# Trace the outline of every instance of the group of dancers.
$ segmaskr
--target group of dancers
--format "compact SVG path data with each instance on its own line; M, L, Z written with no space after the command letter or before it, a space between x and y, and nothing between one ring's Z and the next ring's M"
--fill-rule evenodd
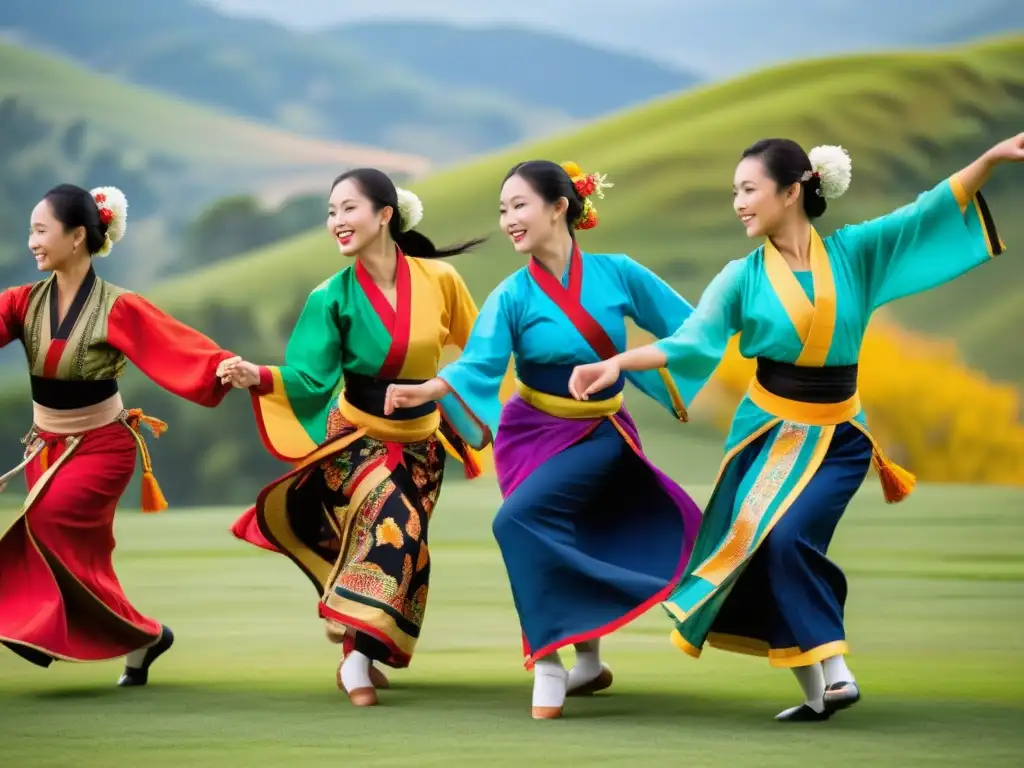
M331 187L326 228L350 263L310 293L279 366L256 366L96 274L93 257L105 256L125 232L127 204L120 190L62 185L48 192L32 212L29 246L46 280L0 292L0 346L20 339L30 368L33 414L22 463L0 479L0 487L24 469L29 493L19 514L0 539L0 642L35 665L127 658L119 686L146 685L151 665L175 642L171 629L137 611L124 594L112 566L114 512L142 454L144 511L167 507L154 476L141 426L160 433L165 424L123 405L116 382L129 360L165 390L212 408L233 388L249 390L261 440L272 455L291 465L231 527L236 538L291 559L314 585L329 640L342 646L336 682L355 706L375 705L389 682L380 667L408 667L423 626L430 581L429 525L450 458L472 479L481 475L481 452L491 449L503 501L492 523L519 617L526 668L534 671L532 715L540 720L561 717L567 696L590 694L613 685L612 670L600 659L600 639L660 603L673 621L672 643L695 658L706 645L766 657L772 666L792 669L804 700L775 716L785 722L823 721L861 699L858 683L846 663L845 576L826 556L835 526L873 463L888 502L900 501L913 489L914 477L886 458L867 427L856 388L859 347L872 311L892 300L936 287L988 261L1004 249L980 189L998 164L1024 161L1024 133L997 144L972 163L893 213L820 237L812 223L851 183L851 158L838 146L805 150L789 139L765 139L745 150L734 174L734 209L749 237L764 240L751 254L726 264L693 307L656 274L624 255L582 252L576 234L599 224L595 203L611 185L604 176L541 159L510 168L500 190L500 230L528 262L495 287L479 310L457 271L442 258L473 250L479 239L440 249L418 230L423 204L379 170L359 168L340 175ZM704 510L648 459L622 396L627 380L681 422L735 335L758 369L734 417L714 491ZM660 340L627 352L626 318ZM511 357L517 390L504 405L498 395ZM450 344L462 350L456 361L441 368L441 351ZM560 654L574 645L576 663L567 671Z

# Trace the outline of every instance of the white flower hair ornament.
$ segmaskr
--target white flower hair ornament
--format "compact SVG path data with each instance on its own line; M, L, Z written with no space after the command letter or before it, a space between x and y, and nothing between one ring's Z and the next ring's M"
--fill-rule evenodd
M812 148L808 154L812 167L812 171L805 172L800 181L807 181L813 176L817 176L820 181L819 194L826 199L834 199L843 195L849 187L851 180L852 161L847 151L842 146L823 145Z
M422 220L424 211L422 203L419 197L414 193L408 190L396 187L397 194L398 208L401 224L401 231L406 232L417 226Z
M117 187L107 186L92 189L91 193L98 207L101 221L107 225L106 239L102 248L94 255L104 257L109 254L114 244L123 237L126 229L126 224L128 204L125 196Z

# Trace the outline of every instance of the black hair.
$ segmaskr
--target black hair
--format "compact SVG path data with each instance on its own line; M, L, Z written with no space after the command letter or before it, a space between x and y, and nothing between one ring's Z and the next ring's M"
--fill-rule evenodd
M378 169L370 168L356 168L345 172L336 177L331 187L332 192L341 182L351 179L371 202L375 212L385 207L392 207L393 214L389 222L389 231L392 238L404 254L420 258L441 258L456 255L470 251L486 241L486 237L473 239L454 244L442 249L437 248L428 237L415 230L402 231L403 227L396 186L389 176Z
M800 182L803 189L803 207L809 219L816 219L825 213L828 204L821 192L821 179L816 175L812 175L805 181L801 181L805 173L812 172L812 165L807 153L799 144L789 139L777 138L761 139L743 151L742 158L756 157L761 160L767 173L781 189Z
M561 197L569 201L566 213L566 222L570 235L575 239L574 224L582 214L585 200L577 191L568 173L560 164L547 160L532 160L519 163L511 168L503 180L502 185L512 177L517 175L525 180L536 193L549 204L556 204Z
M108 225L101 221L98 207L95 200L89 191L71 184L61 184L47 192L43 199L48 202L56 219L62 224L65 233L82 226L85 230L85 242L88 253L92 255L100 251L106 242Z

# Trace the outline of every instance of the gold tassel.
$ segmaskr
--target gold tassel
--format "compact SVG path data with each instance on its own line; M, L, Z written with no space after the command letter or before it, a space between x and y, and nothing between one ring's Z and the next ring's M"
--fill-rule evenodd
M910 495L916 486L916 477L910 472L891 461L876 449L873 455L873 460L881 482L885 499L889 503L898 503Z
M156 439L167 430L167 424L160 420L145 415L140 408L127 411L125 422L133 434L139 447L143 465L143 473L141 491L141 508L143 513L157 513L165 510L169 507L166 499L156 479L152 469L151 457L144 439L141 433L141 425L145 425L151 432Z

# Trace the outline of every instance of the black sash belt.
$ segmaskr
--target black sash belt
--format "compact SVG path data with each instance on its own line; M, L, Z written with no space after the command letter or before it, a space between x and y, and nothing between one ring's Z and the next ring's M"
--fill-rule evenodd
M34 376L30 376L32 400L42 406L56 410L67 410L88 407L102 402L118 393L117 379L83 380L64 380Z
M799 402L829 404L844 402L857 393L858 365L815 367L804 367L758 357L756 376L757 380L766 391L779 397Z
M425 380L397 379L384 379L346 372L344 379L345 400L353 406L363 412L377 417L400 421L416 419L434 412L437 408L436 402L429 402L415 408L399 409L389 416L384 415L384 406L387 388L391 384L421 384Z

